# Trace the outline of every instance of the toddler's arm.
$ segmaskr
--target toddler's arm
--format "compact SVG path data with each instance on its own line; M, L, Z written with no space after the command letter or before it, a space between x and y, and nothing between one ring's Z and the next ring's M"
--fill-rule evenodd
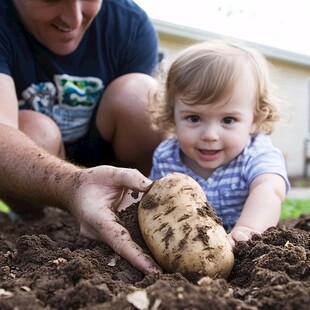
M281 206L285 198L286 192L286 187L284 179L280 175L274 174L263 174L254 179L250 187L249 195L245 203L242 213L235 226L228 236L233 247L237 241L245 241L251 238L253 234L262 233L270 227L278 224L280 218Z

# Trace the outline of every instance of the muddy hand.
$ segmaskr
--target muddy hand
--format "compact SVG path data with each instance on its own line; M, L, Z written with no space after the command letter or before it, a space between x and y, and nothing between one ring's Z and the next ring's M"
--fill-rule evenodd
M81 178L81 183L76 196L77 204L80 208L74 207L73 212L77 217L81 225L80 231L83 236L104 241L117 253L124 258L136 268L145 273L159 272L161 268L148 256L142 250L132 239L128 231L120 224L117 216L114 211L123 193L124 189L128 189L141 192L146 191L152 182L138 171L133 169L117 168L109 166L99 166L89 169L85 169Z

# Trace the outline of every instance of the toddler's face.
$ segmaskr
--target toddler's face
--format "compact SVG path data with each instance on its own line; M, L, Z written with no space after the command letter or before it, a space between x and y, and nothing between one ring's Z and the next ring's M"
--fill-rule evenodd
M207 104L198 104L190 105L186 104L180 100L176 103L174 115L176 128L176 132L182 152L182 159L186 165L199 175L206 178L211 175L215 169L229 162L238 156L244 149L248 141L249 135L255 133L256 125L254 119L254 104L256 91L256 87L252 76L248 77L245 76L238 84L230 98L225 98L218 102Z

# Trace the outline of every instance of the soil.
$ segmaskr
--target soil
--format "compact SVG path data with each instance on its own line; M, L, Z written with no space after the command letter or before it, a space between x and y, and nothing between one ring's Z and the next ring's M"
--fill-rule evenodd
M104 243L81 238L78 233L78 224L68 213L52 208L47 208L43 219L18 221L13 222L4 214L0 214L0 309L5 310L12 309L16 310L57 309L87 309L91 310L104 309L115 310L144 309L156 310L167 309L294 309L298 310L309 309L310 299L310 216L303 216L294 221L281 222L278 227L271 228L261 235L255 235L249 242L240 242L234 247L235 263L233 269L228 279L212 279L207 277L197 283L188 280L179 273L145 276L116 254ZM148 253L140 232L137 219L137 206L133 205L120 214L120 219L131 233L134 240Z

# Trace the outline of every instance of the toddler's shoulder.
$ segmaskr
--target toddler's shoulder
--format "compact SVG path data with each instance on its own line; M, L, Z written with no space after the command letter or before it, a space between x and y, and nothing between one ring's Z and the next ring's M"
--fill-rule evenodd
M273 144L271 140L270 136L264 134L260 134L250 138L248 143L244 151L244 155L255 156L265 153L272 152L279 152L279 151Z

